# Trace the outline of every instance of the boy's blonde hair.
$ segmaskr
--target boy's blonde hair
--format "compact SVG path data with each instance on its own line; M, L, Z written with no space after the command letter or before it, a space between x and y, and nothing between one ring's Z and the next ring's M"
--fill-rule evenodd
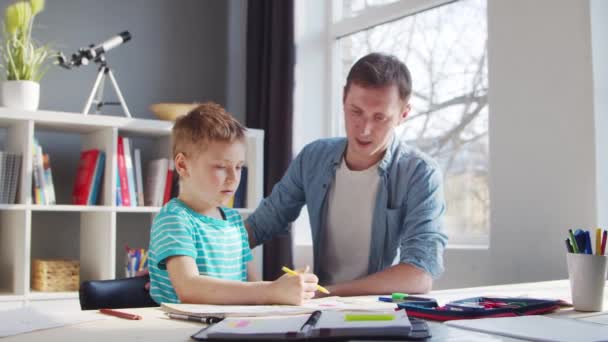
M237 121L234 117L218 104L211 102L207 102L201 104L186 115L178 118L175 123L172 129L172 153L174 159L180 152L188 157L192 157L194 153L199 152L204 150L209 142L214 141L230 142L237 141L244 141L246 128Z

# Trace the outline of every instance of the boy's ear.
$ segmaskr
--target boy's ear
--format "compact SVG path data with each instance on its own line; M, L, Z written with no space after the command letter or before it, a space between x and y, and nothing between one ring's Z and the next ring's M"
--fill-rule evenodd
M181 153L179 153L175 156L174 160L175 168L180 177L184 177L188 176L188 171L185 154Z

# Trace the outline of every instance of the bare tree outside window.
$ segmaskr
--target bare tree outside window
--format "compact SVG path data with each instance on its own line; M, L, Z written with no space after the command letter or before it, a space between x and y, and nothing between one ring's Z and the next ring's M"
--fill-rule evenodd
M487 244L489 231L489 170L487 44L486 0L461 0L346 36L338 40L343 81L350 67L357 59L370 52L385 52L395 55L407 64L413 78L412 112L399 131L400 137L422 150L438 161L444 174L447 209L445 225L451 244ZM353 13L353 3L362 3L363 9L369 1L344 0L342 13ZM341 112L336 119L343 121L342 113ZM342 121L337 127L343 127Z

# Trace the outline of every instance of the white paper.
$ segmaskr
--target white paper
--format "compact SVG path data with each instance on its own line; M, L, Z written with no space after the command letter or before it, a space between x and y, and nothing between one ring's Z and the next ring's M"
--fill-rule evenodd
M81 312L59 313L45 313L29 307L0 311L0 338L39 330L59 327L97 320L105 318L95 312Z
M311 313L317 310L360 311L378 311L395 309L396 305L392 303L365 300L356 298L328 297L324 298L314 299L308 301L301 306L283 305L217 305L195 304L172 304L164 303L160 306L164 311L168 312L201 316L246 317L307 314Z
M561 318L556 318L541 316L522 316L518 317L490 318L467 320L455 320L444 323L449 326L470 330L516 338L545 342L562 341L606 341L608 336L608 327L596 324L573 319Z

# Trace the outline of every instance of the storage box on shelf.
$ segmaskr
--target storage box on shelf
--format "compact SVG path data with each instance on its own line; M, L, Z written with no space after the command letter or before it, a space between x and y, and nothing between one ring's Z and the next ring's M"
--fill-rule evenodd
M141 163L145 180L147 163L154 158L170 158L170 142L171 122L108 116L46 111L29 112L0 107L0 130L6 131L4 150L23 155L16 204L0 204L0 257L3 261L0 265L0 309L41 301L40 305L56 300L77 300L77 291L52 293L31 290L31 266L33 258L70 258L75 254L80 264L80 281L92 279L110 279L123 276L124 243L137 247L147 248L149 241L149 227L160 206L139 206L135 207L117 206L116 201L117 140L119 135L130 138L132 152L134 147L141 150ZM99 202L94 205L72 205L71 198L80 152L92 148L104 151L106 159ZM35 205L32 196L32 180L33 158L31 153L35 137L40 136L41 145L51 156L57 205ZM263 151L264 131L251 129L247 132L247 157L248 175L246 199L247 208L238 209L245 218L262 199ZM261 248L256 248L254 254L261 273ZM71 142L69 147L53 144L54 140Z

